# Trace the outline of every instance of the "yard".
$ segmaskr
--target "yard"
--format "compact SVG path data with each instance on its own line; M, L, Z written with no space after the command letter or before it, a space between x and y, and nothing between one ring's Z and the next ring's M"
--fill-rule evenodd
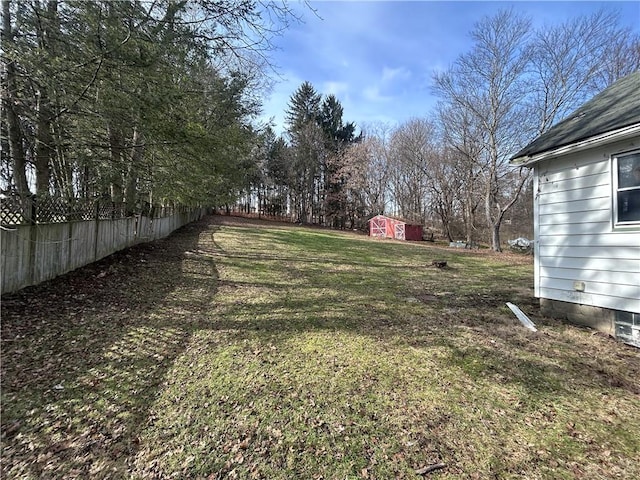
M2 298L2 479L141 478L337 479L640 478L640 351L594 332L540 317L534 295L531 257L451 249L430 244L377 240L355 234L221 217L210 217L181 229L168 239L130 249L57 279ZM539 328L537 334L524 329L504 303L509 301L521 307ZM448 261L446 269L431 267L432 260Z

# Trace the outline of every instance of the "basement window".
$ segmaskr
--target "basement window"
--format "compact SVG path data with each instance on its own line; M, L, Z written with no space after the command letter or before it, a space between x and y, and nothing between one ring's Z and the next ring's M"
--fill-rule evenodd
M615 316L615 325L616 337L621 341L640 348L640 313L636 313L620 311L616 311Z
M616 226L635 225L640 223L640 151L627 153L618 155L613 158L613 162L614 204L614 222Z

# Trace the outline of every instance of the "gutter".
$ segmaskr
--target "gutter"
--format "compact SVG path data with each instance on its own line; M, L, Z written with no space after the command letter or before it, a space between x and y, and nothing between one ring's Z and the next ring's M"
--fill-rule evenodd
M584 140L531 155L524 155L512 159L509 163L514 166L529 166L543 160L580 151L616 141L622 140L640 134L640 124L636 124L588 138Z

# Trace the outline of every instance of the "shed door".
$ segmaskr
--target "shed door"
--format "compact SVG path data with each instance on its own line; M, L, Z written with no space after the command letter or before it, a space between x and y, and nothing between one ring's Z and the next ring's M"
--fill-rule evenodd
M401 223L399 223L395 225L395 233L394 238L400 240L405 240L405 224Z
M373 218L371 222L371 236L376 237L386 237L386 223L384 218L380 219Z

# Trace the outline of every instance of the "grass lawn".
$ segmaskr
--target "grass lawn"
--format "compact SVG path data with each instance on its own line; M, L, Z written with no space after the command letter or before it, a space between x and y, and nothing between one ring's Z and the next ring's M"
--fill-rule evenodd
M640 478L640 351L588 330L541 317L533 292L532 260L525 256L450 249L429 244L377 240L353 234L211 216L182 229L163 241L132 248L62 277L2 298L2 478L265 479L435 479L539 478L556 479ZM521 307L540 329L536 334L524 329L504 303L508 300ZM447 269L431 267L432 260L447 260ZM439 469L421 474L426 467L439 464Z

